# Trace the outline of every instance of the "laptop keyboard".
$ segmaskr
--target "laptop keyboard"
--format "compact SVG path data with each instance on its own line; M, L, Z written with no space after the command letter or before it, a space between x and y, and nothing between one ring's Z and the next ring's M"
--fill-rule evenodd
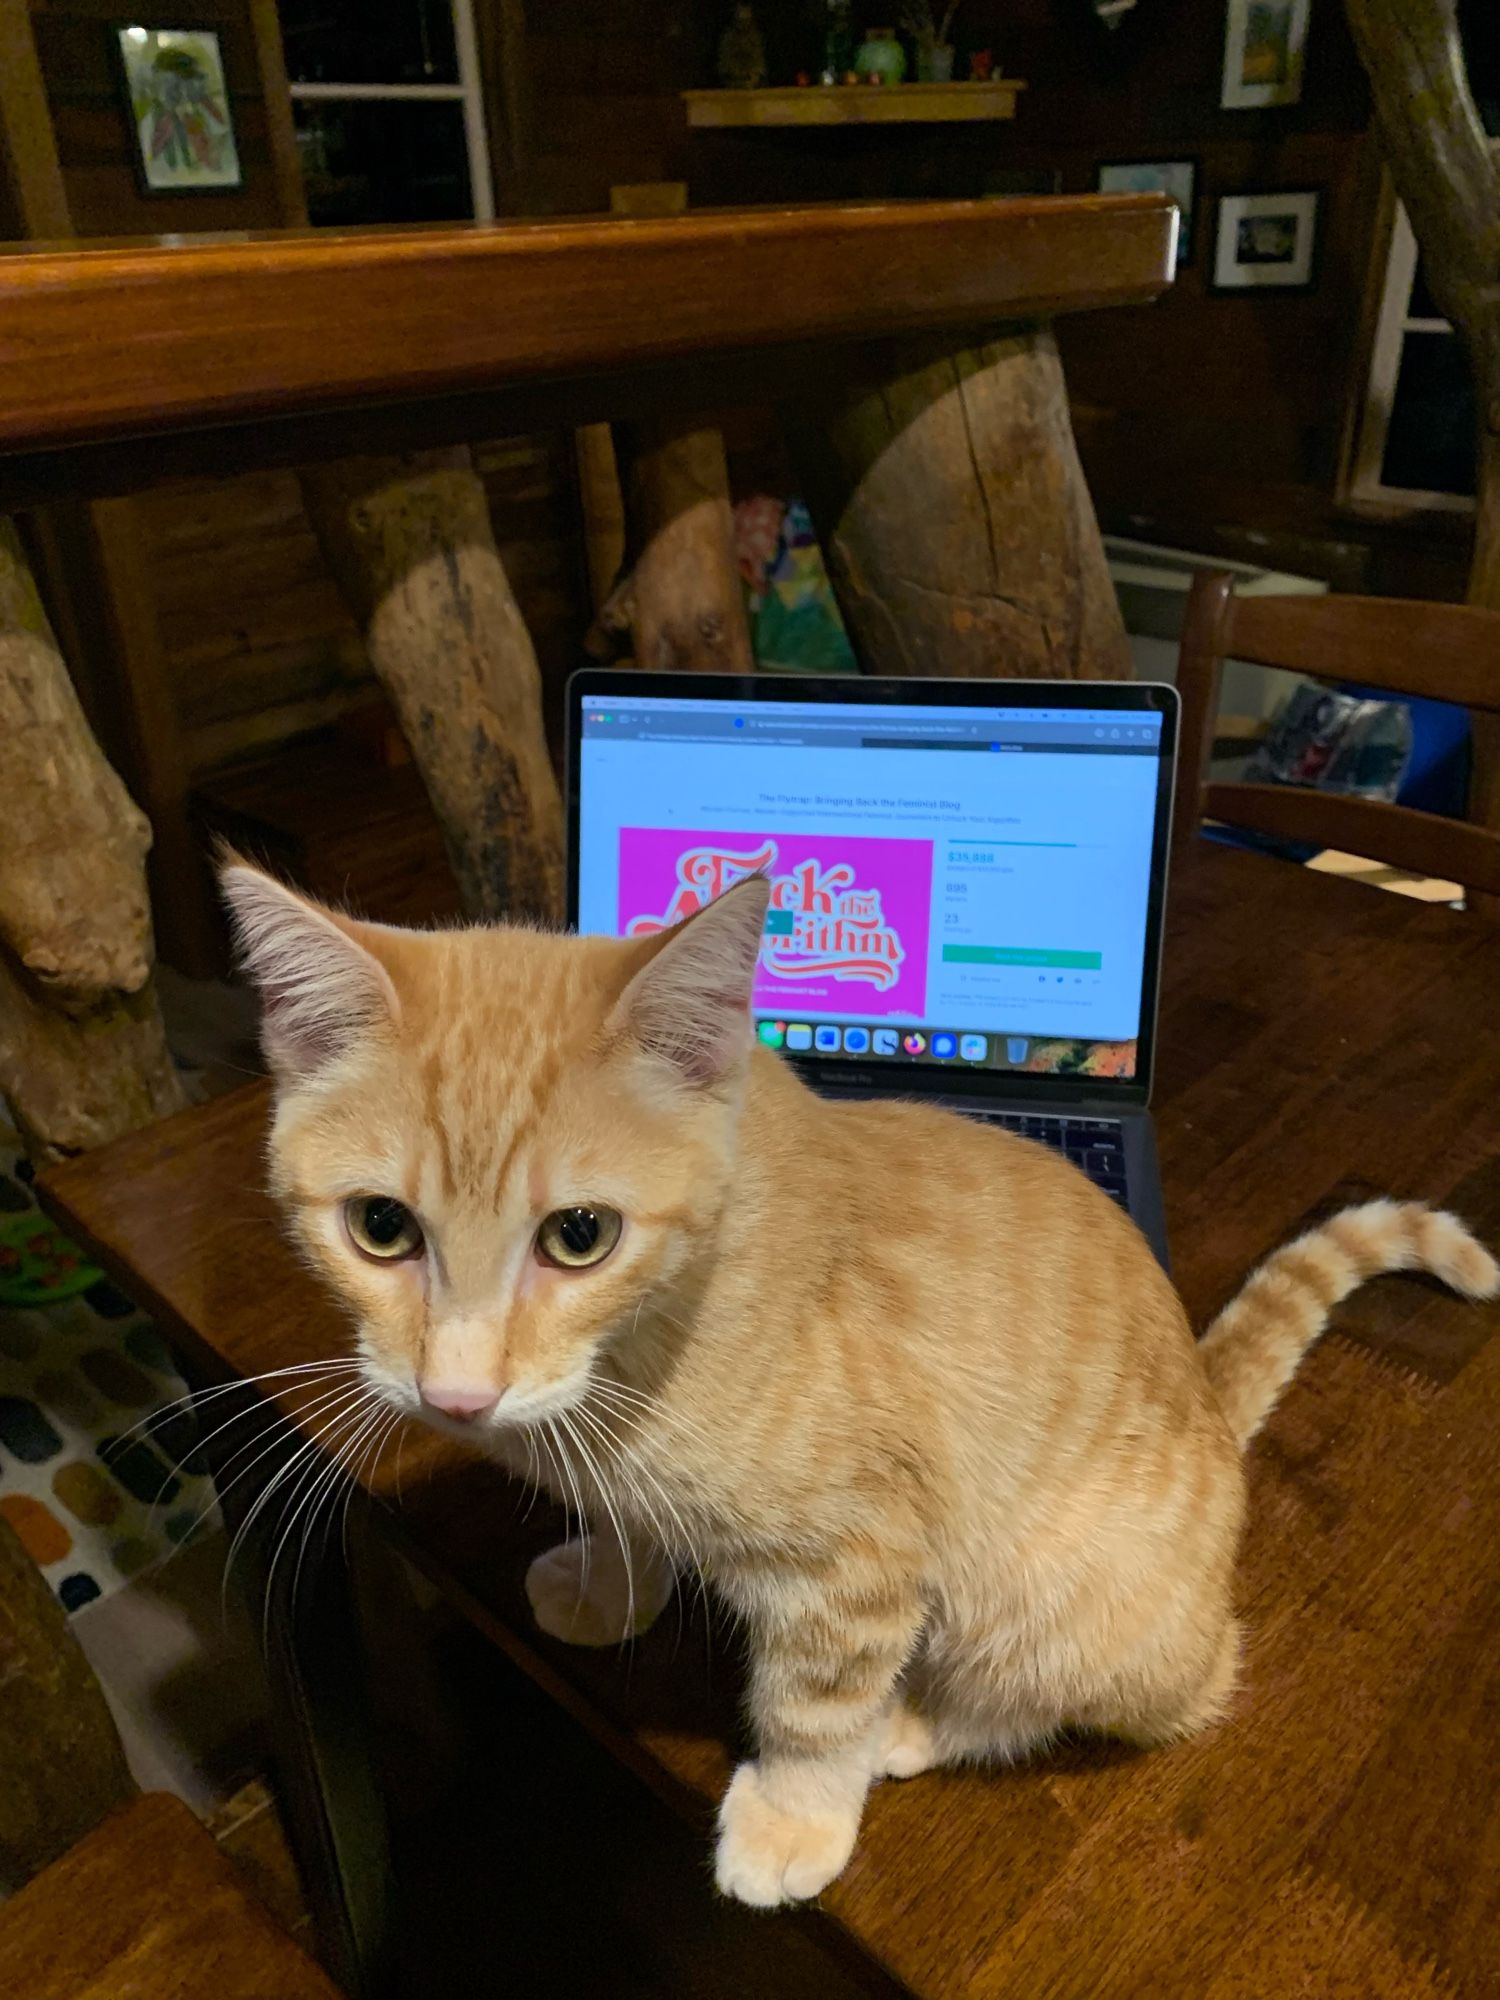
M1058 1115L1028 1115L1011 1112L989 1112L964 1106L966 1113L1057 1149L1122 1206L1129 1206L1122 1128L1118 1121L1080 1118Z

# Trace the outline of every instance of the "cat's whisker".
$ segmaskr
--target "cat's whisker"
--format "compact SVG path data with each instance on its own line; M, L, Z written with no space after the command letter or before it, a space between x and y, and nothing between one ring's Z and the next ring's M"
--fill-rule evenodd
M555 1464L559 1466L573 1495L578 1527L578 1534L582 1542L582 1555L580 1566L578 1608L586 1598L591 1567L591 1551L588 1537L587 1520L574 1467L563 1450L555 1429L555 1414L543 1420L550 1440ZM565 1539L572 1539L567 1530L567 1504L564 1500Z
M644 1523L670 1573L673 1597L677 1608L677 1632L674 1646L680 1646L685 1630L686 1616L682 1585L683 1567L691 1569L700 1599L704 1598L704 1588L697 1558L690 1546L684 1546L687 1539L680 1522L676 1540L667 1532L643 1482L648 1478L660 1502L670 1507L670 1503L658 1482L640 1462L623 1452L616 1452L615 1462L625 1498L635 1517Z
M300 1472L305 1460L318 1451L328 1428L340 1421L364 1391L364 1384L343 1384L322 1401L335 1400L337 1407L326 1411L324 1423L295 1446L285 1463L278 1468L248 1508L233 1537L226 1558L223 1588L226 1594L236 1556L263 1511L278 1491ZM274 1426L278 1436L236 1478L235 1484L275 1448L284 1436L284 1429L296 1430L289 1417ZM304 1419L312 1411L303 1411Z
M561 1412L561 1420L584 1460L619 1544L626 1576L627 1598L626 1636L633 1636L635 1620L635 1587L629 1539L610 1493L602 1471L583 1436L571 1420L570 1412ZM571 1414L584 1415L580 1407Z
M678 1433L709 1451L715 1450L714 1442L703 1428L679 1410L626 1385L594 1378L587 1397L597 1396L602 1402L613 1405L620 1414L656 1421L664 1428Z
M332 1409L360 1386L358 1380L318 1385L317 1394L294 1415L277 1406L240 1413L246 1416L260 1415L265 1419L252 1436L236 1448L213 1473L221 1498L230 1491L274 1448L276 1439L289 1430L294 1431L305 1426L308 1420L320 1415L332 1415ZM271 1443L238 1471L231 1473L230 1468L269 1436ZM197 1446L200 1453L216 1437L231 1428L237 1418L219 1427Z
M270 1412L246 1410L195 1443L194 1452L203 1454L208 1444L242 1417L263 1414L266 1419L250 1439L246 1440L218 1466L210 1466L200 1476L210 1481L210 1497L193 1521L183 1539L184 1546L234 1489L273 1448L275 1441L291 1423L285 1412L275 1407ZM269 1436L273 1443L237 1472L229 1472L236 1462ZM343 1384L319 1398L307 1408L311 1413L353 1385ZM153 1510L160 1505L165 1481L153 1505Z
M333 1425L317 1440L319 1450L328 1454L326 1461L315 1461L294 1495L289 1499L280 1532L267 1568L265 1605L263 1616L263 1638L269 1639L269 1623L274 1597L274 1584L278 1563L300 1518L304 1523L304 1532L293 1573L289 1602L294 1607L307 1545L306 1531L315 1521L318 1507L329 1492L335 1490L344 1466L344 1451L363 1435L374 1418L370 1405L379 1398L379 1391L367 1386L364 1398L337 1419L337 1437L332 1436Z
M379 1430L365 1451L350 1480L344 1501L340 1531L341 1548L346 1565L349 1559L348 1542L348 1528L351 1506L356 1493L362 1491L367 1494L372 1481L378 1471L380 1457L392 1434L404 1425L400 1410L390 1409L384 1428ZM400 1439L398 1435L398 1468Z
M183 1395L153 1409L119 1434L120 1441L124 1443L144 1431L148 1431L179 1411L196 1415L203 1405L216 1398L278 1377L310 1373L356 1365L351 1361L339 1359L300 1364L247 1377L202 1390L190 1390Z
M681 1603L681 1568L684 1563L692 1570L701 1599L706 1600L699 1559L690 1536L677 1510L653 1472L612 1433L605 1430L597 1415L581 1405L574 1405L574 1414L587 1420L595 1432L608 1440L618 1477L655 1538L672 1573L675 1593L679 1604L679 1643L682 1630ZM649 1480L657 1498L670 1515L676 1530L675 1542L663 1529L660 1519L646 1494L643 1480Z

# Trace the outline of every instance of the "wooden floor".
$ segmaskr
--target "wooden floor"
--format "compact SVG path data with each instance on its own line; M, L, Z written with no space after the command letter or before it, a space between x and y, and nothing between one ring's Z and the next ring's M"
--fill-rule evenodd
M1240 1596L1249 1629L1243 1688L1227 1723L1189 1744L1146 1754L1079 1745L1014 1771L941 1773L877 1790L855 1861L821 1901L823 1934L870 1970L932 2000L1135 2000L1135 1996L1487 1996L1500 1985L1500 1312L1464 1306L1424 1281L1389 1278L1347 1304L1255 1447ZM1500 927L1244 854L1204 847L1174 881L1161 1033L1159 1128L1176 1278L1200 1325L1268 1249L1319 1210L1374 1189L1449 1201L1491 1244L1500 1241ZM553 1646L533 1630L519 1588L527 1558L558 1531L486 1468L417 1436L404 1449L398 1508L393 1452L373 1478L393 1530L466 1618L525 1676L703 1831L738 1744L735 1639L707 1633L695 1606L669 1612L626 1661ZM47 1198L208 1369L246 1374L344 1348L345 1329L284 1248L258 1186L265 1096L251 1090L52 1172ZM498 1852L523 1836L499 1795L485 1804Z

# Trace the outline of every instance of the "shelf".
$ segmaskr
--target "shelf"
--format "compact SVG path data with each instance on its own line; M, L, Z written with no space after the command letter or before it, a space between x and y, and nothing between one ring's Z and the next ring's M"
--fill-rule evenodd
M1003 79L982 82L938 83L904 83L897 85L794 86L748 90L696 90L682 93L689 125L702 128L791 127L1011 120L1015 115L1015 96L1027 86L1019 80Z

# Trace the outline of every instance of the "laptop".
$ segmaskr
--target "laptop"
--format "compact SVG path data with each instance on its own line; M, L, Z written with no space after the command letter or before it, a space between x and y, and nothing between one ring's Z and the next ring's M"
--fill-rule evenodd
M1061 1151L1130 1213L1166 1265L1164 1214L1149 1112L1178 704L1171 687L1139 684L631 673L588 669L571 677L567 700L570 921L582 932L643 936L679 920L747 873L765 871L774 886L753 1000L755 1033L827 1096L925 1098Z

